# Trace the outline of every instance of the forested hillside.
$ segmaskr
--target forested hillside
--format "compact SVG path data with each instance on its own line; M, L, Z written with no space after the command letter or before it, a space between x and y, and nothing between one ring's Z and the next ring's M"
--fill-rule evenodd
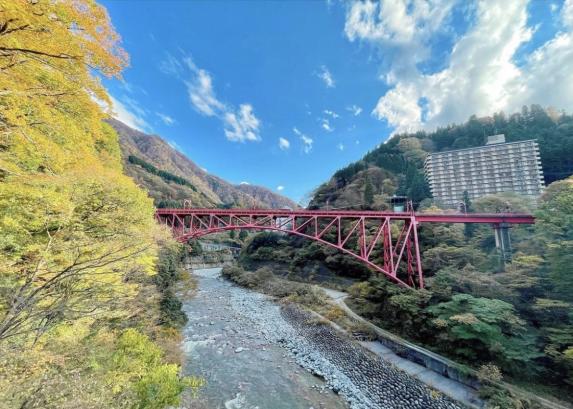
M166 349L178 340L178 328L184 318L178 306L172 303L172 284L177 275L180 249L154 221L152 200L123 171L117 134L104 120L107 116L96 101L109 101L98 76L118 76L129 60L104 8L91 1L76 0L63 2L41 1L3 1L0 6L0 404L4 408L156 408L177 404L179 393L194 380L180 377L178 357Z
M364 156L362 160L351 164L335 173L331 180L317 188L309 207L324 207L328 199L329 206L383 209L389 207L389 197L395 194L407 196L419 206L424 199L430 198L430 192L423 174L423 162L428 152L453 150L484 145L488 136L500 133L506 134L506 142L534 139L539 143L541 158L546 184L565 178L573 174L573 116L550 109L546 110L537 105L524 106L521 113L515 113L507 116L503 113L495 114L491 117L478 118L473 115L466 123L459 125L452 125L429 132L422 131L412 134L396 135Z
M252 269L270 265L277 272L291 279L314 282L347 290L351 295L349 305L358 313L380 326L475 369L485 382L503 379L539 394L573 402L573 274L573 177L569 177L573 172L573 117L532 106L507 118L501 114L482 119L472 118L464 125L447 127L433 132L397 136L366 155L363 159L335 173L331 180L318 189L310 206L344 207L387 209L392 194L406 194L416 202L419 211L443 212L432 202L422 172L423 161L427 152L481 145L488 134L505 133L508 141L537 138L540 146L546 181L551 182L537 203L514 194L502 194L483 197L467 203L468 211L495 212L509 207L511 211L534 212L537 219L535 226L511 228L513 261L501 263L490 226L437 224L421 226L419 233L424 273L428 279L426 289L417 291L401 288L369 271L356 260L335 250L302 238L263 233L252 237L243 250L241 260L243 266ZM489 398L491 407L516 408L532 407L527 399L492 387L482 388L483 396ZM380 264L381 255L376 248L371 255Z
M132 177L141 186L147 190L157 206L163 207L174 206L182 206L184 200L189 199L194 206L215 207L213 206L264 207L279 208L283 207L295 208L296 204L291 200L264 187L251 185L234 185L220 178L205 171L184 155L172 147L168 143L158 136L144 133L131 128L121 122L114 119L107 120L118 133L120 138L120 144L126 173Z

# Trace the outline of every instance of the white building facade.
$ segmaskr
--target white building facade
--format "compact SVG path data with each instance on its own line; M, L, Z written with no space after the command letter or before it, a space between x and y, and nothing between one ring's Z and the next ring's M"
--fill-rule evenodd
M506 143L503 135L488 136L488 144L484 146L429 154L425 162L425 172L433 197L444 206L451 207L458 207L463 200L463 192L467 191L471 200L485 195L506 192L513 192L523 195L535 197L539 196L544 188L544 181L538 145L535 140L530 140Z

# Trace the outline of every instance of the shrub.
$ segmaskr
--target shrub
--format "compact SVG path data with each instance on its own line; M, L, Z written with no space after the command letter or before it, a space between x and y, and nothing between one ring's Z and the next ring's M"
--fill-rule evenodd
M353 322L350 328L350 332L356 337L368 341L374 341L378 339L377 333L368 325L362 322Z
M340 319L345 316L345 313L340 307L336 306L332 306L324 315L324 317L331 321L336 321Z
M486 401L486 409L527 409L531 407L530 403L523 400L508 391L497 388L493 386L485 386L480 389L480 397Z
M480 366L479 370L477 372L478 379L483 383L490 382L498 382L502 380L502 373L499 367L493 364L489 363L490 364L485 364Z
M294 292L288 297L290 301L296 302L296 303L311 307L314 306L321 306L326 304L326 296L323 291L314 287L310 286L306 284L299 284L294 287Z
M273 278L274 276L271 270L267 267L263 267L255 271L255 276L259 283L263 283Z
M162 298L160 302L160 310L161 314L160 319L160 324L169 327L180 328L184 326L187 321L187 316L183 311L181 302L170 289L163 292Z
M161 294L159 323L164 326L177 328L181 328L187 322L187 318L182 309L182 304L177 298L174 291L174 287L181 276L180 266L183 260L184 250L183 246L176 244L171 244L163 247L160 251L157 266L157 273L154 277L155 283Z
M235 281L246 271L241 268L237 266L227 265L225 266L224 266L221 273L223 277L230 279L231 281Z

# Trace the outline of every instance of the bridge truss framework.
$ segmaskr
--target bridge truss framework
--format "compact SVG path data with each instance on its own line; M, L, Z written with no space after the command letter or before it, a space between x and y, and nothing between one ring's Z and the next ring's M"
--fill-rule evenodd
M158 221L170 227L177 240L183 242L209 234L230 230L245 229L266 230L282 232L307 238L337 249L359 260L374 270L384 275L398 284L414 288L424 288L424 281L418 235L418 225L422 223L485 223L492 224L496 230L507 228L514 224L534 224L534 217L526 214L501 213L495 214L431 214L407 212L352 211L237 209L205 209L183 208L181 209L157 209L156 216Z

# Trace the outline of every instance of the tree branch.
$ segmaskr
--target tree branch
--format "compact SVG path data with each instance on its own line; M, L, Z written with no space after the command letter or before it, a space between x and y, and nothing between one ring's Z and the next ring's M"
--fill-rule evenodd
M48 53L36 50L14 47L0 47L0 56L8 56L12 55L17 52L28 54L39 55L54 58L62 59L66 59L81 60L81 56L76 56L65 54L56 54Z

